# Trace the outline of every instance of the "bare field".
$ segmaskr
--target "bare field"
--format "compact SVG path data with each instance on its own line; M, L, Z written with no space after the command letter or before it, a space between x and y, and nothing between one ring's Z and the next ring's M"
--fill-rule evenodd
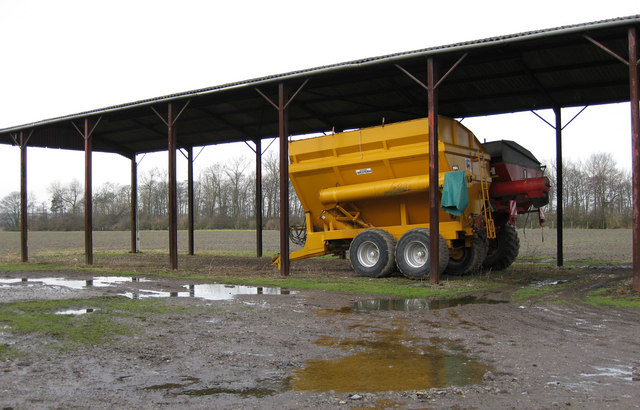
M581 260L594 260L625 262L632 262L632 233L631 229L599 230L565 229L564 234L564 261ZM223 230L219 231L195 231L195 251L245 252L249 255L256 250L256 235L254 231L242 231ZM46 253L84 251L84 231L68 232L45 232L35 231L29 233L29 251L31 256ZM556 229L528 229L524 231L520 229L518 233L520 240L520 258L531 260L554 261L556 257ZM96 231L93 235L94 250L98 252L119 251L128 251L130 247L130 232ZM140 251L168 251L168 231L141 231L140 236ZM20 232L8 232L0 231L0 258L7 260L20 255ZM263 249L265 253L279 252L279 231L263 231ZM178 231L178 246L180 251L185 251L188 246L187 231ZM292 250L298 249L292 245Z
M194 232L195 240L195 250L217 251L249 252L256 250L256 231L236 230L203 230ZM29 250L34 253L47 252L58 252L80 250L84 250L84 231L57 232L33 231L29 233ZM93 231L93 238L94 251L128 251L131 247L130 231ZM168 231L140 231L140 251L168 251ZM11 254L20 254L20 232L8 232L0 231L0 253L4 255ZM279 231L263 231L263 251L268 252L276 252L279 248ZM178 231L178 244L179 250L186 250L188 246L188 240L187 231Z

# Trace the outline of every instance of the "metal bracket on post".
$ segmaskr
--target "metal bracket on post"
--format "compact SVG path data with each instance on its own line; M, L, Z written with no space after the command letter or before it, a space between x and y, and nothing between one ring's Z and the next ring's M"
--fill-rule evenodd
M289 201L288 154L288 126L287 109L289 105L308 83L310 79L306 79L303 83L293 94L287 101L285 98L285 90L284 83L279 84L279 93L278 104L275 103L259 89L255 88L256 92L259 94L278 111L280 150L280 261L281 276L288 276L290 271L289 248Z

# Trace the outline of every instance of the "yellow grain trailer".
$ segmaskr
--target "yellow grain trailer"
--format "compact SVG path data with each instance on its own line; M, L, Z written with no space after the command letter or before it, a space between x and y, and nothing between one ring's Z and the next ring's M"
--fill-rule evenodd
M359 274L375 277L390 275L397 267L407 277L417 279L429 274L429 190L432 185L429 180L428 149L428 120L426 118L293 141L289 145L290 164L289 176L305 212L306 239L303 249L290 253L290 260L340 253L348 250L352 266ZM484 148L469 130L453 119L439 117L439 179L436 186L442 193L440 212L439 265L441 270L453 274L467 274L479 269L487 253L487 236L495 237L488 201L489 173L489 157Z

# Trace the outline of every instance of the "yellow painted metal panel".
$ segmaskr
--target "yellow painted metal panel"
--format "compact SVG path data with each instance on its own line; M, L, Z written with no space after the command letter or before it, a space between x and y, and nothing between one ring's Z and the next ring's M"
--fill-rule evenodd
M295 253L296 258L316 255L320 252L331 253L329 243L347 244L362 229L375 227L387 230L397 238L410 229L417 227L428 227L429 211L428 118L413 120L290 142L290 178L304 209L309 215L307 242L309 246ZM456 170L467 171L470 204L461 216L455 217L440 210L440 233L448 241L473 237L473 217L482 212L483 202L481 197L480 180L487 175L489 157L471 132L452 118L439 117L439 187L444 179L444 173ZM484 153L484 161L478 161L478 150ZM485 167L484 175L479 167Z

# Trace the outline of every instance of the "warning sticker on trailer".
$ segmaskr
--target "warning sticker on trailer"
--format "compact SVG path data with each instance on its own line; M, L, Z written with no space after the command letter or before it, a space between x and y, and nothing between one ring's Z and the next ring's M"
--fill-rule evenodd
M364 175L373 173L371 168L364 168L362 169L356 169L356 174L359 175Z

